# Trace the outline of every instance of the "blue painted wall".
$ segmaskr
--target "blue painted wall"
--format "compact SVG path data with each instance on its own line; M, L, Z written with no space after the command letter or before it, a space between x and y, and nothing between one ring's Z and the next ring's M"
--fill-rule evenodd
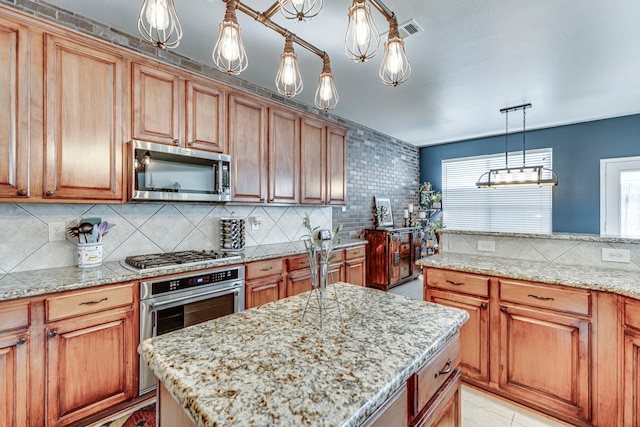
M553 169L558 174L559 184L553 190L553 231L558 232L599 234L600 230L599 216L600 204L600 159L631 156L640 156L640 114L609 119L582 123L526 132L526 149L553 147ZM426 147L420 149L420 174L421 182L428 181L437 189L441 189L441 160L452 158L499 153L504 153L504 135ZM509 134L509 151L515 151L521 147L522 133Z

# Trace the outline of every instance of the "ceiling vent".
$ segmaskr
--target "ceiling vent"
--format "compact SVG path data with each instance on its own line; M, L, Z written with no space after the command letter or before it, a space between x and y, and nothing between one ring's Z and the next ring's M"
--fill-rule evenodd
M404 39L409 37L418 33L424 32L424 29L413 19L412 19L404 23L400 24L398 28L400 36Z

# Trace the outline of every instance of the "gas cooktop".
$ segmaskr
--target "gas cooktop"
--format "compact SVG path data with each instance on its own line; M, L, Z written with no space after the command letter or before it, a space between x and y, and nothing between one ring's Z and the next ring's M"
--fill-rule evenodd
M194 265L207 263L211 263L217 261L232 261L241 259L240 255L225 252L186 250L188 251L171 252L141 255L127 257L119 262L121 265L136 272L144 272L152 270L156 270L169 269L177 266Z

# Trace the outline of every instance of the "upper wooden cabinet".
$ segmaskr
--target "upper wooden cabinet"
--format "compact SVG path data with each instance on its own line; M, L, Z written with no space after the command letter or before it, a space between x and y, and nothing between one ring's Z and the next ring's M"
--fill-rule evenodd
M326 177L326 127L323 122L306 118L303 118L301 124L300 178L301 186L301 203L306 204L324 204L326 187L325 181Z
M268 168L268 202L278 203L296 204L299 200L298 192L299 184L300 121L297 115L284 109L271 108L269 113Z
M124 60L122 56L110 51L78 43L69 39L47 34L45 38L45 123L43 197L51 199L119 200L123 198L122 184L122 154L123 68Z
M328 127L327 134L327 165L326 180L327 184L326 197L326 203L333 205L341 205L346 203L346 132L338 128Z
M0 18L0 81L3 85L0 101L0 198L11 197L27 197L29 193L29 136L28 132L29 112L29 69L28 46L29 29L25 26Z
M132 66L132 138L136 139L209 151L227 153L225 137L225 92L221 87L205 79L201 79L186 73L182 73L172 68L135 63Z

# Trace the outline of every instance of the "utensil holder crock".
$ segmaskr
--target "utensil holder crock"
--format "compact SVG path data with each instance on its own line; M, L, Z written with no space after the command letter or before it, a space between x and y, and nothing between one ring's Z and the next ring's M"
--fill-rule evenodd
M76 246L76 256L77 266L80 268L88 268L100 266L102 264L103 254L103 246L102 241L98 243L78 243Z

